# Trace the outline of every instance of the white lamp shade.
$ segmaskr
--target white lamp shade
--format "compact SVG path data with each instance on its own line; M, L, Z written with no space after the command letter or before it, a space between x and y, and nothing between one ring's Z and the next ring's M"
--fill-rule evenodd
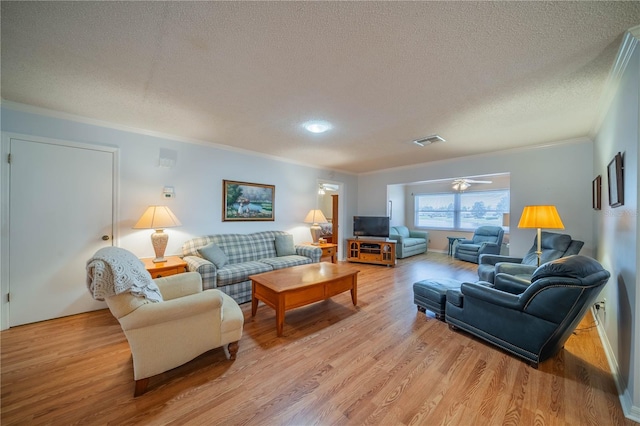
M310 210L310 211L307 215L304 221L306 223L313 223L311 224L318 223L326 223L328 222L322 211L318 209L314 209L316 210Z
M167 206L149 206L138 221L133 227L135 229L162 229L181 226L180 222L177 218Z
M143 214L139 221L134 225L133 229L154 229L157 231L151 235L152 243L156 256L153 260L154 263L161 263L166 261L164 255L168 241L168 235L162 231L166 228L181 226L180 222L167 206L149 206Z

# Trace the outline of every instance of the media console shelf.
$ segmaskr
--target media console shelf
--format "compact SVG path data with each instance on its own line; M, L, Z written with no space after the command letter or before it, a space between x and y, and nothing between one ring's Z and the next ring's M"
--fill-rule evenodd
M395 241L371 240L360 238L347 239L348 244L347 261L352 262L379 264L394 267L396 264Z

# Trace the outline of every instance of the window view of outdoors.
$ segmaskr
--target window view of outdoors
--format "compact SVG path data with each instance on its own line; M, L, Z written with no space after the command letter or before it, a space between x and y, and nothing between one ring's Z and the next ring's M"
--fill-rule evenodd
M510 197L509 189L492 191L430 194L416 196L415 226L419 227L459 229L471 230L483 225L502 226L503 213L509 213Z
M455 193L444 193L441 194L417 195L415 204L416 214L415 223L417 227L444 228L454 228L454 216L455 212L454 207L455 197Z
M502 215L509 212L509 191L502 190L503 191L472 192L460 194L460 223L457 228L466 229L474 229L480 226L485 225L502 226Z

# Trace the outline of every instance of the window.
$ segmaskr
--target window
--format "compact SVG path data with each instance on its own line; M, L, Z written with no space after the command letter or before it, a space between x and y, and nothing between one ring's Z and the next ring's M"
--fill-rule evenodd
M509 213L510 199L510 190L494 190L490 191L482 191L428 194L417 195L415 199L415 227L467 230L472 230L483 225L503 226L503 213Z
M415 209L416 210L415 223L416 227L441 228L454 228L455 202L455 193L441 193L439 194L420 195L416 196Z

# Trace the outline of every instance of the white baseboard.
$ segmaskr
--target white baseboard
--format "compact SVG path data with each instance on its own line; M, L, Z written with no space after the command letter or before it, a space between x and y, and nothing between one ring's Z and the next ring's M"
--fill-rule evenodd
M612 348L601 323L597 320L597 330L605 352L609 365L618 393L623 412L627 419L640 423L640 407L634 406L632 398L628 391L628 387L625 382L620 373L619 367ZM597 312L592 306L591 310L594 318L597 318Z

